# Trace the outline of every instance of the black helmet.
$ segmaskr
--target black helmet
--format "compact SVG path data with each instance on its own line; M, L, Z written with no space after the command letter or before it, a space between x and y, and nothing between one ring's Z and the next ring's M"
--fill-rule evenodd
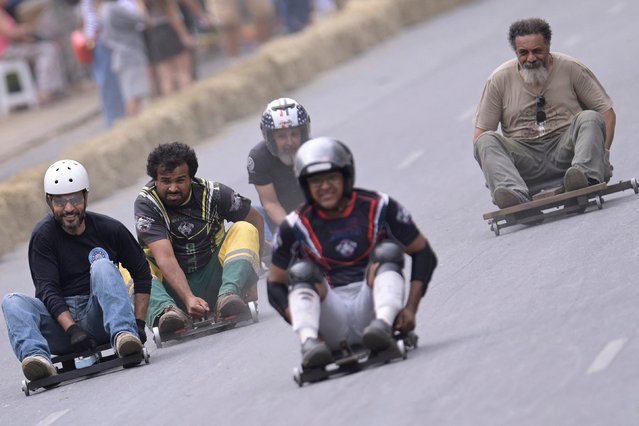
M268 149L273 155L278 156L278 150L273 135L273 130L294 127L301 127L302 133L302 144L309 139L310 131L310 117L304 107L296 101L290 98L279 98L269 103L262 115L260 125L261 130Z
M307 202L311 203L312 199L307 182L307 178L314 174L337 170L342 173L344 180L344 196L349 197L353 189L355 175L354 162L352 154L348 147L343 143L335 139L327 137L320 137L311 139L301 146L296 155L294 165L294 171L300 185L305 195Z

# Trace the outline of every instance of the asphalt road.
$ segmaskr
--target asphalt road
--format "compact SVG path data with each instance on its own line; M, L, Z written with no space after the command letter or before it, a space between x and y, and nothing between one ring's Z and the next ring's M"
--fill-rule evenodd
M358 186L386 191L409 207L441 260L418 316L419 347L407 360L299 389L292 379L292 369L299 361L299 347L291 330L268 305L263 281L260 285L261 318L258 324L160 349L147 342L152 357L149 366L110 373L25 397L20 390L21 370L8 346L5 325L0 323L0 383L0 425L92 424L349 425L377 424L488 425L639 425L638 321L637 248L639 197L628 191L607 197L604 208L531 227L512 227L496 238L482 219L482 214L493 209L478 166L471 155L472 115L488 73L513 55L506 40L507 26L517 18L542 15L553 25L553 49L579 58L596 73L615 102L618 119L612 154L616 181L639 175L639 150L633 140L639 129L635 107L639 86L636 80L639 59L633 44L639 32L634 20L639 14L639 2L582 0L521 2L486 0L458 9L411 30L316 80L304 89L289 94L302 102L312 114L314 135L332 135L348 143L355 153ZM256 195L246 182L245 161L248 150L259 139L258 116L238 122L197 147L201 168L199 175L219 180L251 196ZM26 262L26 247L22 245L0 262L3 294L15 290L33 293ZM133 200L144 178L111 198L91 205L93 210L114 215L131 227Z

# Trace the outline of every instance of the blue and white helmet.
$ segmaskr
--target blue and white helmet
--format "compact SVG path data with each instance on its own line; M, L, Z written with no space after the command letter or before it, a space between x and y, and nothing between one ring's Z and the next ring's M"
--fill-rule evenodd
M310 117L305 108L295 100L290 98L279 98L269 103L262 115L260 125L261 130L268 149L273 155L278 156L278 150L273 135L273 130L295 127L301 127L302 133L302 143L306 142L309 138L310 132Z

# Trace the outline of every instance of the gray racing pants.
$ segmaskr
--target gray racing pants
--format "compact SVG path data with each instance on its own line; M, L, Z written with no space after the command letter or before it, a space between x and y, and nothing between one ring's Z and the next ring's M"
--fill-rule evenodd
M474 156L483 171L491 196L497 187L506 187L531 196L545 187L560 185L568 167L575 166L584 172L587 178L601 182L608 181L612 175L612 167L609 161L609 154L604 147L606 132L603 116L598 112L587 110L577 114L568 128L563 133L553 134L534 140L513 140L493 131L487 131L480 136L474 145Z

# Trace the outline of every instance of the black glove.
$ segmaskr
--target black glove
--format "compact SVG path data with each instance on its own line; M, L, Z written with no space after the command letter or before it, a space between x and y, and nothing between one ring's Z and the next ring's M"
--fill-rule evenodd
M136 319L136 323L138 331L139 337L143 345L147 340L146 332L145 328L146 324L144 320Z
M70 341L73 349L76 353L91 352L95 352L97 347L95 339L93 336L83 329L77 324L73 324L65 331L70 337Z

